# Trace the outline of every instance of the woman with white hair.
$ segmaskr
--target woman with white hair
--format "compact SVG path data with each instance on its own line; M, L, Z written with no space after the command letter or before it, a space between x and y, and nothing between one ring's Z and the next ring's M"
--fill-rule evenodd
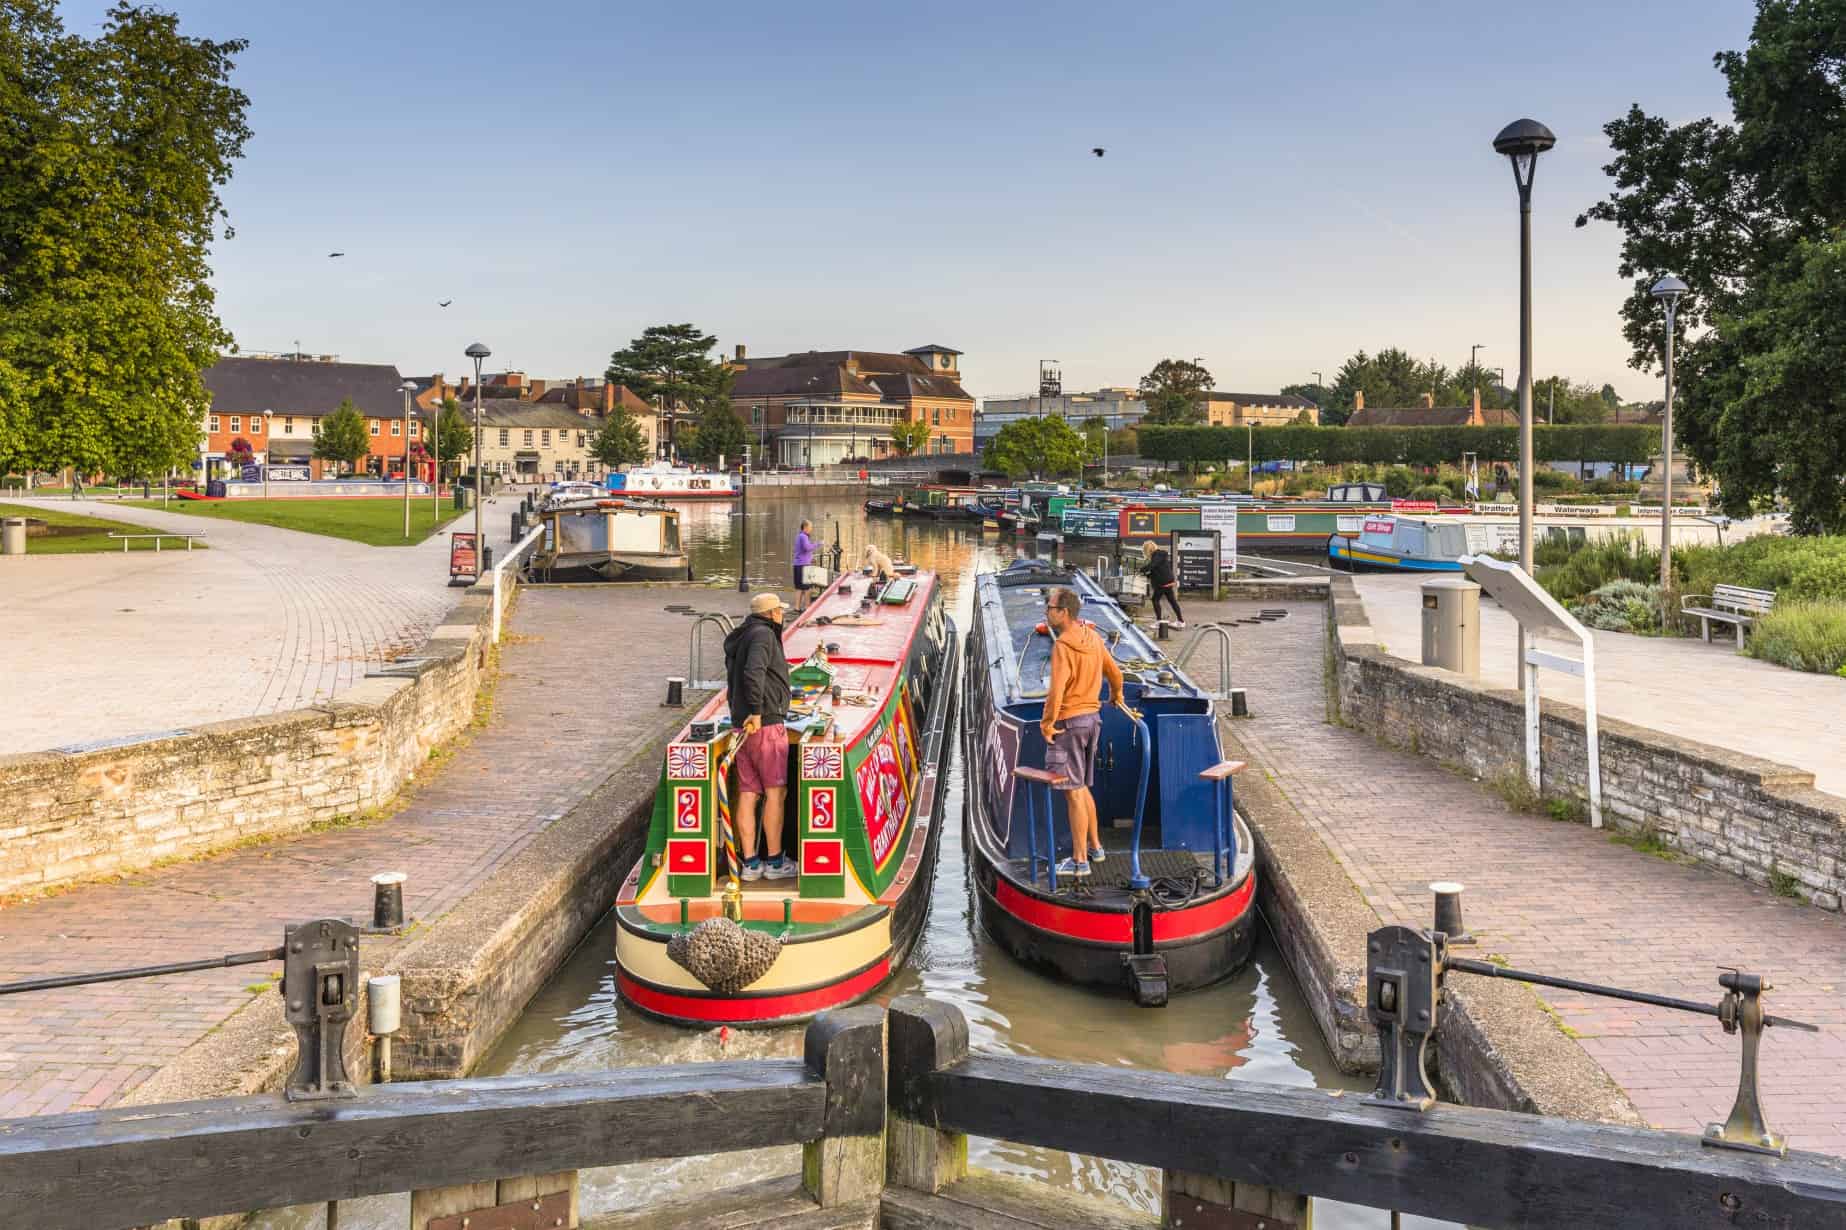
M1142 569L1148 581L1156 622L1160 619L1162 598L1172 607L1173 617L1169 625L1179 628L1185 627L1177 596L1178 588L1170 553L1152 539L1143 544L1144 565Z

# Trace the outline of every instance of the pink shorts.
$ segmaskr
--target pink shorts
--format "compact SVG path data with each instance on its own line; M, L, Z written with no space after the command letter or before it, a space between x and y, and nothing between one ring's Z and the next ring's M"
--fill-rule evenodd
M785 787L787 783L789 743L786 726L778 724L762 726L747 738L736 756L739 792L759 794L768 789Z

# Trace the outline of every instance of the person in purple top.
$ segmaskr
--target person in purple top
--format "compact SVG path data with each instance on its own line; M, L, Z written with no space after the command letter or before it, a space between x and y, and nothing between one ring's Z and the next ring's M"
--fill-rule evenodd
M808 596L809 587L806 582L805 569L815 561L819 553L819 545L811 533L812 521L804 518L800 524L793 551L793 580L795 589L801 594L804 604Z

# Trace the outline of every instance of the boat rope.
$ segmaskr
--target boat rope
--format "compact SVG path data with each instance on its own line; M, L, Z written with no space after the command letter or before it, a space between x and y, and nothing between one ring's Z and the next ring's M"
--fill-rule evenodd
M1151 881L1148 891L1155 908L1166 910L1178 910L1190 906L1203 886L1207 875L1204 868L1195 868L1189 877L1185 875L1156 877Z
M742 731L735 731L727 751L718 762L715 781L715 793L719 815L721 836L731 878L735 880L740 875L743 865L739 853L729 791L729 769L744 741Z

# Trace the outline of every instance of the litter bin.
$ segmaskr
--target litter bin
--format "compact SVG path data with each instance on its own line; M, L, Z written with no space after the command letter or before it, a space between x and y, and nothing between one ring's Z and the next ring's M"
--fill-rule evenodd
M8 517L0 520L0 555L24 555L26 551L26 538L27 520L22 517Z
M453 509L462 510L467 507L467 489L458 481L452 487L452 497Z
M222 498L226 496L226 485L225 480L213 479L207 481L205 493L207 497Z
M1442 578L1424 582L1421 587L1422 641L1422 663L1458 673L1470 678L1479 678L1479 601L1481 586L1463 578Z

